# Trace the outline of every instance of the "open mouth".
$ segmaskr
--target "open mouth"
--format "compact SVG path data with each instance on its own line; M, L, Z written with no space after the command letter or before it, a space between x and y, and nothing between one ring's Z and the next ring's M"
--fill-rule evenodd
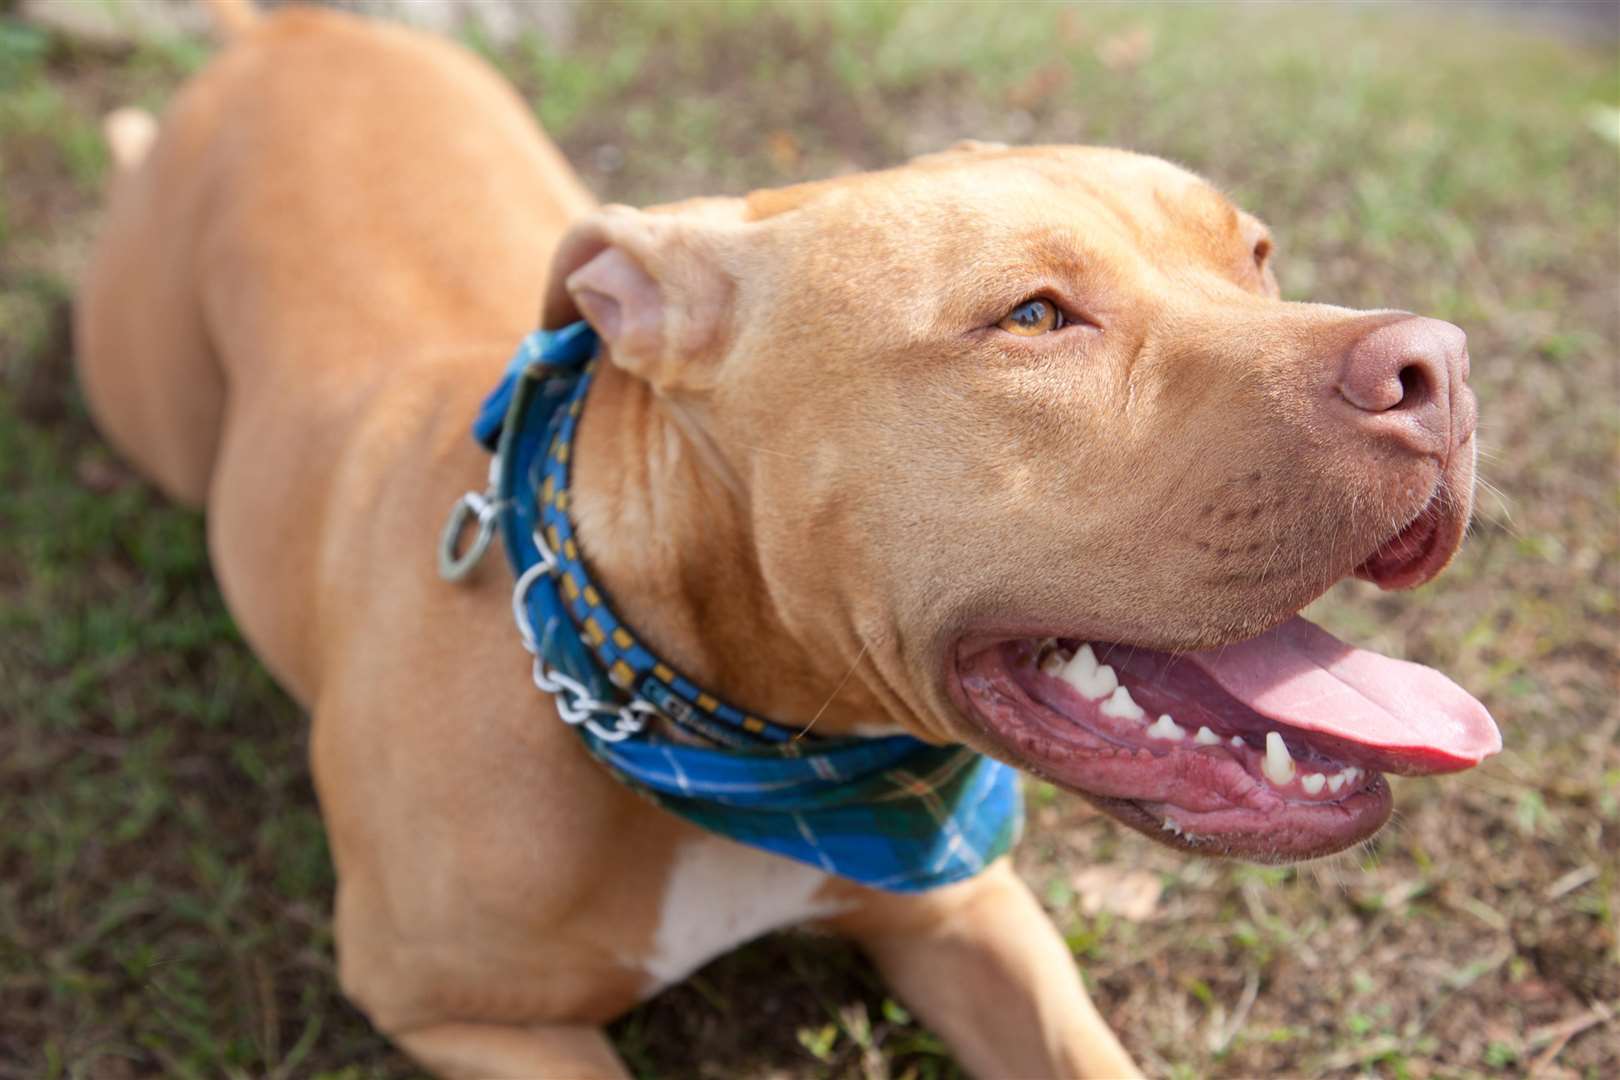
M1392 795L1384 774L1418 775L1466 770L1502 748L1500 734L1485 707L1436 670L1350 646L1297 615L1261 635L1215 649L1173 652L1049 631L1045 637L966 637L957 643L948 686L955 699L1008 758L1035 774L1083 794L1125 823L1176 847L1279 863L1333 853L1375 833L1392 811ZM1421 510L1356 566L1353 573L1384 588L1411 588L1437 575L1459 547L1469 512L1444 471Z
M1485 708L1444 676L1429 668L1348 646L1308 621L1297 617L1258 637L1218 649L1174 654L1135 646L1057 638L1023 638L958 649L955 672L958 692L1008 754L1029 771L1083 793L1122 821L1176 846L1264 861L1287 861L1332 853L1374 833L1388 817L1392 803L1384 773L1415 775L1467 769L1501 748L1499 733Z

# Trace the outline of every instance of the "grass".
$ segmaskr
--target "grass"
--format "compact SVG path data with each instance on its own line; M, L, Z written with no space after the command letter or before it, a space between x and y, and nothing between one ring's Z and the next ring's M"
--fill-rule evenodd
M1288 295L1413 309L1461 322L1470 335L1489 487L1469 545L1445 579L1413 596L1341 585L1311 613L1354 641L1440 666L1490 703L1507 739L1503 756L1461 778L1398 782L1399 819L1372 843L1325 865L1276 869L1188 860L1097 819L1075 798L1035 784L1020 865L1064 930L1104 1012L1148 1069L1170 1077L1297 1075L1610 1077L1619 1073L1620 944L1620 487L1618 483L1620 154L1611 135L1620 79L1614 54L1461 13L1254 6L1121 8L839 3L616 6L582 8L577 42L490 50L602 196L630 202L663 201L888 164L961 137L1117 143L1169 156L1207 173L1275 226ZM130 52L92 51L14 22L0 22L0 1018L0 1077L396 1077L414 1073L335 992L328 912L333 881L304 761L303 720L243 648L208 574L199 517L165 505L97 440L71 380L66 311L98 210L101 112L130 101L157 106L207 54L195 41L156 42ZM946 1054L843 945L783 934L726 957L614 1025L619 1050L641 1076L936 1077L956 1074Z

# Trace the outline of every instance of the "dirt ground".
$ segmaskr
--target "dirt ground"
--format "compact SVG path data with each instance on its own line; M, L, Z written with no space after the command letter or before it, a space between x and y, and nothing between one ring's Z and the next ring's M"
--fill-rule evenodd
M532 39L490 51L603 198L646 204L886 165L961 138L1119 144L1171 157L1210 176L1277 231L1284 293L1362 307L1399 306L1455 321L1469 331L1484 453L1479 514L1461 558L1441 581L1411 595L1341 584L1308 613L1351 641L1440 667L1488 703L1504 731L1505 752L1474 773L1396 783L1397 819L1375 840L1323 864L1269 869L1175 855L1096 817L1077 798L1034 783L1019 864L1063 929L1103 1011L1147 1069L1160 1076L1620 1077L1620 301L1620 60L1598 22L1576 31L1488 19L1476 10L1250 5L1124 7L833 3L607 4L582 9L566 51ZM243 648L207 571L200 517L167 506L96 439L72 381L67 317L106 169L96 121L112 105L159 107L210 46L185 37L94 48L9 19L0 22L0 1077L398 1077L414 1072L336 993L329 922L332 874L307 777L303 719ZM641 1077L937 1077L957 1074L947 1055L845 946L785 933L725 957L613 1025L618 1048Z

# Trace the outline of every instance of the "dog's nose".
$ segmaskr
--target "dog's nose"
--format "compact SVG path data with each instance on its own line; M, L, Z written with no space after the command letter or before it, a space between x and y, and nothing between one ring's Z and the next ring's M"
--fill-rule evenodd
M1338 385L1339 394L1352 409L1352 419L1361 429L1389 435L1419 454L1443 456L1472 436L1474 424L1473 396L1466 386L1469 364L1464 331L1451 323L1411 315L1376 327L1356 341L1346 354Z

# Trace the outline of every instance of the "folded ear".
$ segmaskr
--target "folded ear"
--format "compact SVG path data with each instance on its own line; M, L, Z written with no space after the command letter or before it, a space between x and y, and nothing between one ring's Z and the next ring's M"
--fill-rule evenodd
M611 361L664 391L702 386L731 336L736 291L730 254L736 242L737 225L717 220L718 214L677 208L652 212L611 205L575 224L560 242L549 276L542 325L552 329L582 318L590 323L604 342Z

